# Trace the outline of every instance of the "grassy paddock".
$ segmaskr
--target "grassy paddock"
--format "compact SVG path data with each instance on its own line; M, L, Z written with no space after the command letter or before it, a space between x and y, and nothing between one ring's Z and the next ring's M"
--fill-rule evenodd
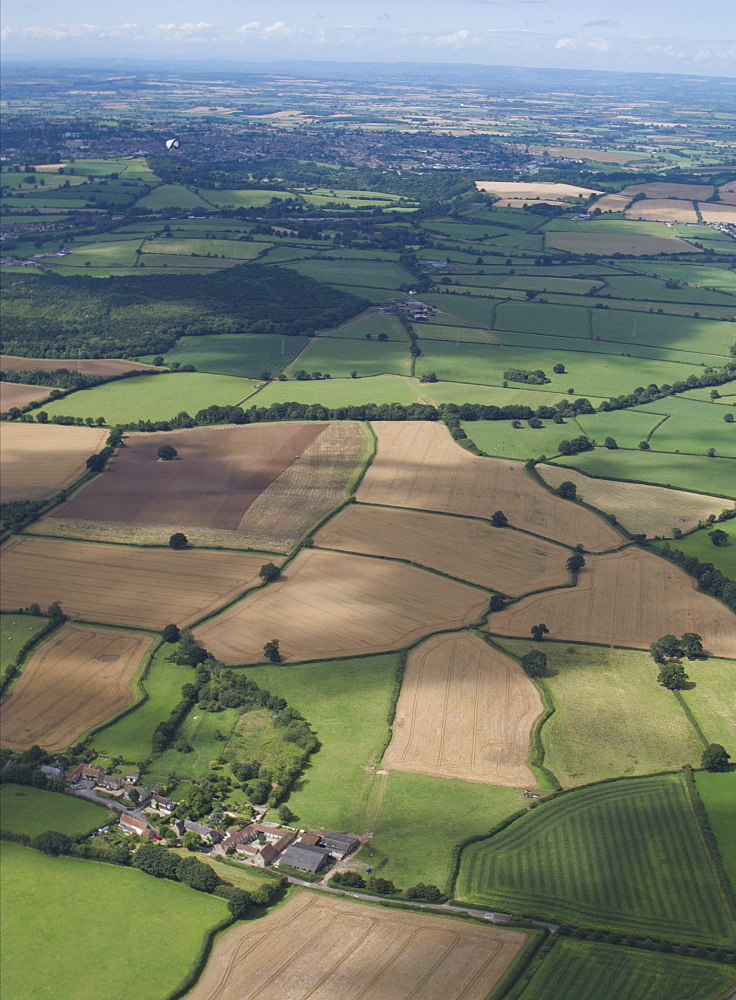
M722 898L680 774L600 784L582 788L542 804L493 837L469 846L463 854L457 891L460 898L518 913L538 913L554 919L682 940L726 944L734 941L734 928Z
M683 699L689 707L708 742L722 743L736 758L736 684L734 680L736 665L734 661L710 657L706 660L686 661L686 672L695 686L682 692Z
M269 406L274 403L297 402L312 404L320 404L330 407L357 405L369 403L394 403L409 404L422 401L424 387L411 379L394 374L386 374L356 378L333 378L328 380L271 382L244 405ZM304 364L306 370L312 371L308 353L300 364Z
M5 784L0 787L0 826L5 830L33 837L48 830L56 830L69 836L85 834L96 828L104 825L111 816L116 815L97 805L72 796L14 784Z
M0 670L4 671L9 666L14 664L22 647L48 624L48 618L21 614L14 612L0 613Z
M717 841L725 867L735 891L736 891L736 839L733 834L736 827L736 769L725 773L697 772L694 777L697 790L705 806L710 824Z
M680 550L689 556L694 556L702 562L712 563L714 567L730 578L736 580L736 520L728 522L715 524L699 529L680 539L670 539L669 544L671 548ZM713 545L709 537L709 533L716 529L723 530L730 537L726 545L718 546ZM726 500L723 508L730 506Z
M180 338L175 347L165 353L166 363L194 364L198 372L216 373L223 375L257 378L266 370L277 374L296 357L309 342L309 338L300 336L283 337L269 334L252 334L245 333ZM242 388L243 396L256 387L244 383Z
M2 863L4 960L3 1000L78 1000L89 997L103 997L107 1000L126 1000L131 994L131 961L136 969L135 995L138 1000L159 1000L183 979L195 962L205 933L228 916L224 900L200 893L172 881L153 878L139 871L69 857L52 857L12 844L1 844ZM97 938L101 928L114 928L92 957L80 949L80 943ZM40 940L47 960L39 960Z
M530 428L524 420L520 428L514 428L510 420L503 421L479 421L463 422L462 426L467 436L489 455L525 461L531 458L536 459L543 455L550 457L558 454L558 445L563 438L576 437L582 432L574 420L566 420L564 424L556 424L551 421L543 421L543 428ZM540 404L529 402L533 406Z
M309 372L317 371L329 374L334 377L349 377L351 371L357 371L359 376L369 376L385 374L410 375L411 361L406 340L391 340L382 342L375 340L353 340L324 337L313 340L304 354L296 359L290 367L290 371L303 369Z

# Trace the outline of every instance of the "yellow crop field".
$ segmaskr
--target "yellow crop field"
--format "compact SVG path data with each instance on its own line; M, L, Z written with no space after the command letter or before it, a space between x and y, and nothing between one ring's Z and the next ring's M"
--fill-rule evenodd
M212 612L258 582L258 572L264 561L263 555L240 552L133 548L87 542L17 536L3 547L3 571L0 581L0 609L14 610L37 602L44 608L57 599L68 616L88 621L159 629L168 623L184 624Z
M512 787L536 783L526 763L529 755L531 727L543 709L541 698L533 684L515 660L488 645L473 633L433 636L411 652L408 658L394 722L392 740L383 760L385 769L416 772Z
M693 203L689 201L674 199L664 198L660 199L647 199L632 204L626 212L626 217L635 220L687 223L698 223L698 218Z
M469 515L487 519L497 510L504 511L512 525L571 546L582 543L588 551L604 551L622 544L622 536L603 519L573 503L551 495L524 471L522 464L502 459L478 457L470 454L454 442L443 424L417 421L408 423L377 422L373 424L378 440L377 453L358 490L357 499L365 503Z
M260 920L239 923L218 940L200 981L188 996L189 1000L414 1000L483 1000L504 975L528 939L526 932L495 927L482 922L465 922L418 913L367 906L341 898L333 898L302 891Z
M701 202L698 206L702 217L705 222L713 223L736 224L736 203L728 204L706 204Z
M87 730L123 709L132 699L131 683L145 654L153 643L153 637L139 634L67 624L36 650L0 711L0 745L17 750L25 750L36 744L51 752L59 751L73 744Z
M715 599L697 591L695 581L677 567L647 551L631 547L619 552L589 558L576 587L528 597L498 613L491 615L489 629L495 633L511 636L528 637L532 626L539 623L547 624L551 638L618 646L646 648L662 635L694 632L702 636L705 650L715 656L736 658L736 616Z
M503 528L494 528L478 520L392 508L352 504L347 506L321 529L315 539L317 546L380 556L390 556L423 565L474 584L515 596L545 587L565 585L569 577L565 567L566 551L547 541Z
M648 199L665 199L669 198L689 200L706 200L714 194L714 186L705 184L692 184L661 182L650 182L630 185L622 189L622 193L632 196L642 193Z
M637 256L664 253L668 254L679 253L702 253L700 249L677 237L651 236L624 233L562 232L547 232L545 236L545 243L548 248L558 249L578 254L592 253L602 255L611 255L617 253Z
M711 514L718 515L727 505L723 498L670 489L665 487L593 478L571 469L564 469L549 465L538 465L537 470L551 486L557 487L564 481L575 482L578 498L613 515L632 533L644 533L652 537L656 535L671 537L676 527L686 534L694 529Z
M84 472L86 459L103 447L108 430L88 428L5 422L2 431L2 450L0 454L0 489L3 502L26 499L39 500L50 496L74 481Z
M592 207L599 209L602 213L613 212L621 212L625 210L632 200L632 196L620 194L606 194L597 200Z
M455 628L477 621L488 605L487 594L465 584L447 580L420 569L380 559L308 549L301 552L278 581L244 599L195 629L195 637L221 661L233 664L262 662L264 644L277 637L283 657L294 660L324 659L404 648L433 631Z
M561 183L526 182L486 181L475 181L478 190L504 198L521 201L526 201L540 200L569 201L587 197L592 194L601 194L598 190Z

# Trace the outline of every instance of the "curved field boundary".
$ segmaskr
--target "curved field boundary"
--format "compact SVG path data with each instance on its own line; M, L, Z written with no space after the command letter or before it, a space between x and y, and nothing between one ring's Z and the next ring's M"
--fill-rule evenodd
M393 726L393 738L383 759L385 769L417 772L511 787L522 787L535 781L525 762L529 756L530 728L544 707L534 686L514 660L486 644L472 632L431 637L409 654Z
M0 456L0 469L2 476L2 501L47 499L63 488L68 487L85 472L85 461L92 454L100 451L107 435L106 430L83 427L70 427L10 422L4 422L2 426L2 452Z
M713 872L702 834L693 814L681 774L605 782L561 794L524 815L491 838L470 845L463 851L457 894L462 899L570 921L646 934L665 935L671 939L725 944L734 941L734 928Z
M529 939L529 933L409 911L368 906L347 899L302 891L258 922L242 923L218 940L211 959L189 1000L280 1000L287 995L292 1000L305 1000L318 995L339 997L344 1000L422 1000L441 996L445 1000L485 1000L489 990L501 980Z

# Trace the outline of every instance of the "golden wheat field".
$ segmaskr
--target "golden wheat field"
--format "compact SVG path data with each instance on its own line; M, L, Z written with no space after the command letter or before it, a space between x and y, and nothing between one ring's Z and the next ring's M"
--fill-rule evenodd
M472 632L432 637L412 651L408 657L395 717L392 740L383 760L385 769L426 773L438 776L515 787L537 783L527 766L531 727L543 708L539 693L515 660L488 645Z
M701 202L698 206L702 217L705 222L713 223L736 224L736 203L728 204L705 204Z
M714 186L706 184L688 184L660 181L635 184L623 188L621 193L632 197L641 193L645 195L646 199L663 199L706 200L713 195Z
M575 482L578 497L593 506L612 514L632 533L644 533L652 537L657 535L671 537L675 528L687 533L694 529L711 514L718 515L729 504L723 498L671 489L665 487L593 478L570 468L565 469L549 465L538 465L537 470L552 487L557 487L564 481Z
M0 710L0 745L23 751L38 743L50 752L59 751L73 744L87 730L123 709L132 699L131 683L144 656L153 643L153 636L66 624L35 651Z
M31 500L45 499L73 482L84 472L86 459L103 447L108 431L101 429L7 422L2 425L2 449L0 453L0 493L3 502L26 499Z
M351 504L344 508L320 530L315 539L318 546L379 556L388 556L422 565L474 584L514 596L551 586L560 586L567 582L568 576L564 564L568 551L547 541L505 528L494 528L479 520L393 508Z
M487 181L476 181L476 188L480 191L496 195L502 198L522 201L527 200L543 200L568 201L587 197L592 194L601 194L598 190L562 183L527 182Z
M434 631L459 627L477 621L488 605L488 594L462 583L448 580L424 570L386 560L306 548L289 564L280 580L242 600L194 630L195 637L221 661L234 664L264 661L263 644L277 637L283 657L294 660L322 659L386 651L405 647Z
M685 223L690 223L694 224L698 222L698 217L692 201L688 201L669 198L662 198L658 199L652 198L634 203L628 208L625 214L628 219L638 220Z
M241 922L218 939L202 977L187 1000L440 1000L484 1000L506 972L528 939L528 933L472 922L377 907L302 891L258 921Z
M576 586L526 598L502 611L491 615L489 627L491 632L510 636L529 637L532 625L545 623L550 631L549 638L645 649L662 635L694 632L702 636L705 651L713 655L734 658L736 654L736 616L717 600L697 591L695 581L677 567L650 552L630 547L615 553L589 557Z
M602 213L613 212L622 212L627 208L631 201L633 196L618 194L606 194L597 200L592 207L599 209Z
M159 629L168 623L184 624L212 612L258 582L258 572L265 559L262 555L240 552L133 548L123 546L18 535L3 547L3 571L0 581L0 608L11 611L37 602L44 608L57 599L68 616L86 621Z
M377 453L358 490L357 499L364 503L402 507L488 518L497 510L503 511L513 526L571 546L581 542L588 551L604 551L622 544L622 536L603 519L573 503L551 495L525 472L522 464L501 459L473 456L455 443L443 424L416 421L409 423L377 422L373 424L378 440Z

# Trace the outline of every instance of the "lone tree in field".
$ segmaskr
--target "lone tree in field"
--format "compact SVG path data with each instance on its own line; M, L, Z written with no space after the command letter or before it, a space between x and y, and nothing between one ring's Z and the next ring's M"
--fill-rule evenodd
M170 536L168 544L171 548L179 550L188 548L189 542L187 536L179 531Z
M610 450L616 450L618 447L616 440L612 436L607 436L604 441L604 447Z
M578 573L585 565L585 560L581 553L575 551L566 561L566 567L570 573Z
M680 661L672 661L663 664L660 669L658 677L658 683L670 690L675 691L685 689L688 685L688 677Z
M557 374L561 374L566 373L565 369L564 364L560 363L556 363L552 368L553 372Z
M498 594L493 594L490 599L489 606L489 611L494 612L501 611L506 605L506 598Z
M577 499L577 491L576 484L571 481L564 481L557 487L555 491L557 495L573 501Z
M547 675L547 658L545 654L537 650L532 650L522 656L521 661L522 667L529 677L542 677Z
M176 458L178 454L177 450L171 445L165 444L160 446L157 451L157 457L164 461L170 461Z
M707 534L710 539L712 544L717 547L721 547L728 544L729 536L726 532L721 529L715 529Z
M163 640L169 643L177 643L180 639L180 629L174 624L169 624L164 627L161 633Z
M276 638L265 644L263 647L263 651L268 661L276 663L281 662L282 658L279 648L279 642Z
M496 527L502 527L508 525L508 520L506 516L502 511L499 510L494 512L491 516L490 520L492 525Z
M717 772L727 770L729 767L730 756L723 746L719 744L709 744L703 752L701 760L701 765L708 770Z
M259 576L265 583L269 583L277 579L280 574L280 568L272 562L267 563L262 565L259 571Z
M543 623L531 626L530 632L534 640L539 641L543 640L545 634L549 634L549 628Z

